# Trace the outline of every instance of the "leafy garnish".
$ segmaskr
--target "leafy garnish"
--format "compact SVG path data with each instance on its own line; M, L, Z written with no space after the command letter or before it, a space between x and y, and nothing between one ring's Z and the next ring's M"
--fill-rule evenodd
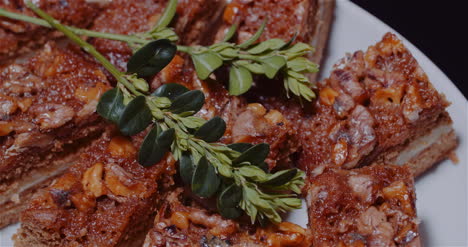
M301 200L296 197L304 183L304 173L297 169L293 169L271 173L265 167L265 160L269 152L269 145L264 143L255 145L243 143L227 145L217 142L223 135L227 124L219 116L207 121L193 115L201 109L205 100L203 93L198 90L189 90L181 85L171 83L163 85L154 92L150 94L148 82L138 76L141 68L149 67L151 70L158 71L170 62L174 55L173 48L169 45L161 46L157 49L149 49L150 55L138 55L141 50L136 50L137 69L130 74L122 73L91 45L79 37L72 31L28 1L27 5L38 15L93 56L117 79L117 87L106 92L99 101L97 112L103 117L117 124L123 134L134 135L151 126L138 152L138 162L145 167L155 165L163 159L170 150L175 160L179 161L179 171L182 181L191 187L193 193L201 197L216 197L219 212L226 218L237 218L244 212L250 217L252 222L269 220L274 223L282 222L279 213L302 207ZM160 21L157 30L166 26L168 21Z
M147 77L155 74L166 65L161 61L167 61L163 58L170 56L177 51L189 54L194 65L197 74L200 79L205 80L223 65L230 68L228 90L231 95L241 95L250 89L254 80L253 75L262 75L271 79L275 78L282 79L287 96L291 93L308 101L316 97L312 89L314 85L305 74L318 72L318 66L304 57L315 50L309 45L304 43L294 43L297 34L287 42L280 39L274 39L258 42L266 26L266 19L256 33L246 41L241 44L236 44L228 41L235 35L237 25L232 26L227 32L223 41L209 46L184 46L171 44L179 39L177 34L168 26L176 13L177 0L170 0L161 18L153 28L147 32L128 35L99 32L65 26L68 30L78 35L84 35L89 37L102 38L126 42L136 52L128 64L128 73L135 73L141 77ZM24 21L47 27L53 26L44 20L8 11L0 8L0 15L13 19Z

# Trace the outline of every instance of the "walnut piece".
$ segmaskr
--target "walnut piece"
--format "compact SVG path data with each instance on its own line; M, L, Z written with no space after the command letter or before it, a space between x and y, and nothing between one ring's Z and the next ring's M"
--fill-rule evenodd
M92 195L96 198L105 194L105 187L103 184L103 177L104 165L101 163L96 163L91 167L87 169L83 176L82 183L85 192L86 192Z

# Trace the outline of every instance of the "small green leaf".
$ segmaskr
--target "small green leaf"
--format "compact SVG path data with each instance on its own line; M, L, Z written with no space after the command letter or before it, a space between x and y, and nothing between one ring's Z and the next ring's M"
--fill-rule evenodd
M232 143L234 144L229 144L228 147L238 152L242 153L246 151L250 148L253 147L253 144L249 143Z
M273 79L275 77L279 70L285 66L287 61L286 60L284 57L280 56L272 56L262 60L263 68L265 72L265 74L269 79Z
M128 62L127 65L127 73L136 73L140 77L148 77L154 75L160 71L169 64L175 55L177 51L177 47L169 40L165 39L161 39L150 42L135 52Z
M198 77L202 80L206 80L210 75L213 72L223 64L223 60L221 59L219 55L210 50L208 50L201 53L197 54L195 54L195 53L191 55Z
M298 32L296 31L291 39L282 47L280 48L282 49L286 49L290 47L291 45L296 39L298 35Z
M186 184L191 184L194 171L194 164L191 156L187 153L183 153L179 161L179 170L182 181Z
M299 53L313 51L313 49L310 45L303 43L296 43L291 47L286 50L289 53Z
M235 24L231 26L226 33L224 38L223 41L223 42L227 42L228 41L233 37L236 32L237 28L237 25Z
M174 129L169 129L162 131L159 125L156 125L148 134L145 138L140 148L138 157L138 161L142 166L148 167L153 165L159 162L170 149L170 147L175 137L175 133Z
M177 0L170 0L167 4L164 11L162 15L159 19L153 30L155 31L164 28L169 25L176 13L177 7Z
M297 169L287 169L289 170L285 170L279 171L269 176L268 180L261 185L274 186L279 186L284 184L288 182L295 177L298 171Z
M217 207L219 211L222 216L229 219L233 219L237 218L242 215L242 211L238 208L239 202L241 201L242 197L242 191L239 187L234 184L232 184L222 191L217 200Z
M287 62L287 64L288 68L293 70L294 71L299 73L303 72L308 73L313 73L318 72L318 65L315 64L306 58L302 57L297 57L292 60Z
M166 83L168 84L164 84L155 90L151 95L159 97L166 97L170 99L171 101L175 99L178 96L189 91L189 89L182 85L177 83Z
M256 55L256 54L260 54L266 51L271 50L276 50L284 46L285 44L285 42L283 40L279 39L270 39L268 40L267 40L258 44L252 48L247 51L248 53Z
M144 96L138 96L131 101L130 101L123 111L120 117L118 124L121 132L125 135L131 136L136 134L142 131L151 123L152 117L151 112L149 108L146 104L146 100Z
M162 109L169 108L172 103L170 99L166 97L162 97L150 96L150 98L157 108Z
M298 87L301 96L308 101L312 101L316 96L316 95L312 89L301 83L300 83Z
M99 115L103 116L102 117L115 123L117 123L125 107L123 103L123 95L121 91L117 88L113 88L105 92L101 97L98 104L96 109Z
M136 89L142 92L146 92L149 90L149 86L147 82L143 79L142 78L138 78L136 74L133 74L129 75L124 75L124 77L134 85Z
M300 84L298 80L293 77L289 76L288 76L284 79L286 82L287 86L289 90L291 90L294 95L300 96L300 90L299 86Z
M262 164L267 157L270 151L270 147L269 145L265 143L261 143L254 146L250 148L244 152L237 158L233 161L233 164L239 164L244 162L248 162L253 165L257 165Z
M192 180L192 191L197 195L201 197L209 197L213 195L217 191L220 184L220 179L217 174L214 166L207 161L206 157L202 157L199 162L194 172Z
M190 129L195 129L200 127L207 122L206 121L206 120L199 117L193 116L188 116L190 117L186 117L180 118L180 120L184 126Z
M245 64L239 65L247 69L251 72L255 74L264 74L265 72L262 65L257 63L247 63Z
M266 27L267 19L265 19L262 23L260 27L255 34L246 41L238 46L240 48L246 48L253 44L259 39L261 35L264 31L265 27Z
M230 71L229 86L229 93L236 96L240 95L248 91L252 85L253 79L252 75L250 71L243 67L232 66Z
M238 172L244 177L248 178L253 181L261 183L266 181L267 177L267 174L260 168L256 166L250 165L246 165L248 166L243 166L238 169Z
M219 140L224 134L226 129L226 125L225 121L221 118L217 116L208 121L195 132L195 137L202 139L207 142L215 142Z
M168 109L172 112L177 114L187 112L193 112L193 114L192 115L199 111L202 107L204 103L205 99L205 97L203 93L199 90L193 90L184 93L178 96L174 99L170 108Z
M223 57L227 58L227 60L232 59L237 57L238 55L239 50L238 49L230 48L226 48L219 52L219 54Z
M224 190L223 191L218 198L220 201L220 205L226 207L237 207L242 198L242 190L236 184L232 184L229 186Z

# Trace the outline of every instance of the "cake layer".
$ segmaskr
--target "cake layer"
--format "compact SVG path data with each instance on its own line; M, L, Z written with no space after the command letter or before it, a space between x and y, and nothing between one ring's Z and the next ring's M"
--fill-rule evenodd
M384 165L376 165L358 169L347 170L328 168L310 178L307 199L309 218L309 229L312 236L312 246L366 246L370 247L385 246L421 246L418 228L419 221L416 216L415 202L416 198L414 189L413 176L407 167Z
M105 124L94 111L100 96L110 87L103 72L96 68L96 64L85 57L80 51L66 48L59 48L53 43L49 43L39 52L25 62L6 65L0 71L0 137L0 207L4 213L3 207L8 204L24 204L28 200L11 200L19 193L42 183L50 177L60 173L71 160L73 155L85 140L89 141L98 136L103 129ZM2 221L3 226L8 221Z
M392 34L386 34L381 41L364 52L360 51L348 56L335 66L335 70L331 72L331 76L319 84L319 98L313 107L314 115L302 123L301 129L305 130L301 141L303 149L299 163L310 171L322 165L349 169L374 163L409 165L417 176L439 161L447 157L456 146L456 138L454 138L451 119L445 109L449 105L443 96L436 91L419 65L402 43ZM431 147L443 141L445 145L440 149ZM417 159L423 152L427 158Z
M306 236L306 230L299 226L289 222L283 222L278 225L271 225L264 227L249 224L249 219L233 220L226 219L218 214L209 211L209 206L204 205L203 207L187 195L191 192L184 192L184 188L178 188L168 194L155 219L153 229L149 231L143 247L152 247L175 246L179 247L200 246L250 246L254 247L267 246L276 246L281 247L294 246L301 247L310 246L309 240ZM204 203L210 205L209 201Z
M19 54L27 53L33 49L38 47L51 39L62 36L61 34L50 29L24 22L11 20L11 19L0 17L0 64L4 62L3 60L7 58L12 58ZM63 23L68 25L85 28L89 25L107 2L106 0L100 0L96 1L88 0L69 0L65 1L55 0L39 0L34 2L39 7ZM0 8L13 12L34 16L34 13L27 8L24 1L20 0L2 0L0 3Z
M159 163L149 168L145 168L136 162L137 148L141 145L145 132L130 139L111 132L106 134L81 154L78 164L72 166L68 171L40 193L32 200L27 210L23 212L21 220L22 224L15 238L16 246L86 246L90 245L103 246L136 246L143 241L144 235L151 225L154 209L160 202L160 193L172 184L171 178L174 173L174 161L169 155Z

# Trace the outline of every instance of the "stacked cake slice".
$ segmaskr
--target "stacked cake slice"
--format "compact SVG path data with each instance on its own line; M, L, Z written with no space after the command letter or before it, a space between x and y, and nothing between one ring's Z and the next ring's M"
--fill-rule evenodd
M0 77L0 217L0 227L7 225L16 221L19 213L35 190L49 183L51 178L63 172L76 158L81 149L100 134L105 124L95 112L97 103L101 95L110 88L109 84L103 72L94 61L82 56L80 52L73 49L62 49L50 42L44 48L25 63L12 63L1 68Z

